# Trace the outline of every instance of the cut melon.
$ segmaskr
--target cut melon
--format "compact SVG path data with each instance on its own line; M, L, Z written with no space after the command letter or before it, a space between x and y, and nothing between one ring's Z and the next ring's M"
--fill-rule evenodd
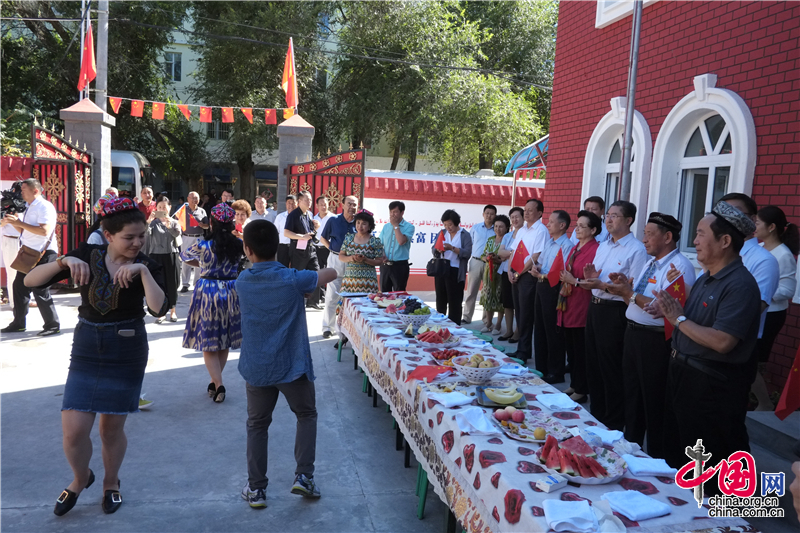
M441 330L441 336L443 341L447 341L451 336L449 329L445 328Z
M574 436L560 443L559 446L577 455L581 455L587 457L595 457L596 454L592 448L579 436Z
M540 458L540 463L546 463L547 459L552 448L558 448L558 442L553 435L548 435L546 440L544 444L541 449Z
M586 457L585 460L588 464L597 477L601 478L608 477L608 473L606 469L594 458L590 457Z
M564 449L559 449L558 453L560 461L561 469L561 473L565 474L574 475L574 470L571 463L570 458L572 455L570 452Z
M577 454L573 454L573 457L576 459L576 463L580 477L587 479L595 477L594 474L587 464L584 456Z
M561 472L561 464L559 459L558 448L556 447L552 447L548 455L547 460L545 464L546 468L550 469Z

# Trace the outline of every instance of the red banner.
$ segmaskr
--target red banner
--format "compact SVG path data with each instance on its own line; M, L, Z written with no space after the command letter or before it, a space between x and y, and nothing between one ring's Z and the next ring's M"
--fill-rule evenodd
M158 120L164 120L164 103L154 102L152 105L152 118Z
M143 106L144 102L140 100L133 100L131 104L131 116L138 117L143 117Z
M211 120L212 115L212 111L210 107L202 107L201 105L200 110L200 122L209 123L213 120Z
M241 111L245 116L251 125L253 122L253 115L252 108L240 108Z
M234 121L233 114L233 109L228 107L223 107L222 110L222 122L225 123L231 123Z
M277 122L276 109L266 109L265 112L265 123L274 125L278 123Z

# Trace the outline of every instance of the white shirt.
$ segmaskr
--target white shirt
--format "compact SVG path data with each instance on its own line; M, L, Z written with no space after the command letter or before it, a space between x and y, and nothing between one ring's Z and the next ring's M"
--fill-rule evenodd
M528 252L528 255L525 259L526 264L531 259L532 255L542 252L547 241L550 237L546 226L542 223L541 218L530 226L529 230L523 235L522 239Z
M58 246L57 239L51 234L56 229L57 219L57 213L55 208L52 203L39 196L27 208L25 212L21 214L22 221L33 226L40 226L45 224L51 226L51 233L46 236L36 235L28 231L21 231L21 235L20 240L21 244L42 252L48 240L52 235L48 249L58 253Z
M781 244L769 252L776 258L778 263L780 276L778 287L772 299L772 304L768 307L767 312L781 311L788 308L789 301L795 293L797 286L797 281L795 277L797 262L789 249L785 244ZM764 243L761 243L762 248Z
M18 230L11 225L10 224L6 224L2 229L2 234L3 236L14 237L19 237L20 234Z
M274 216L270 216L270 212L265 210L264 214L259 214L255 209L251 214L248 220L257 220L261 219L266 220L273 222L274 220Z
M490 237L494 236L494 227L492 224L488 229L486 226L484 221L480 223L472 226L469 232L473 242L472 255L474 257L480 257L483 253L486 243Z
M674 264L677 269L683 274L684 283L687 288L692 287L696 280L695 270L692 262L676 249L657 261L653 258L645 263L635 277L633 285L635 289L650 266L651 261L656 261L658 266L649 281L647 286L642 294L649 298L653 298L653 291L664 291L671 283L667 280L667 272L671 269L670 264ZM629 304L626 313L626 318L642 325L659 327L664 325L663 318L654 318L636 304Z
M623 273L627 278L639 273L649 257L642 242L635 238L634 234L630 233L616 242L611 238L599 245L593 263L597 271L602 271L599 277L600 281L609 282L609 273ZM623 301L621 297L616 296L599 289L592 289L593 296L603 299Z
M759 245L755 237L745 241L740 253L744 266L753 276L758 284L761 295L761 300L769 306L776 292L780 278L780 270L778 262L772 254ZM766 317L767 309L765 309L761 316L758 338L762 337L764 324Z
M610 235L608 231L604 222L602 222L601 226L601 230L600 234L595 237L595 239L599 244L609 239ZM576 234L576 229L574 229L570 238L574 245L579 245L579 240Z
M286 219L288 215L288 211L285 211L278 214L275 219L274 223L278 231L280 244L290 244L291 240L287 237L284 234Z
M461 232L464 232L463 228L459 228L455 235L451 238L450 233L446 230L444 230L444 244L450 244L454 247L460 249L462 244L461 237ZM460 259L457 253L451 250L446 250L443 255L443 258L448 259L450 262L451 267L460 268Z
M313 220L319 221L320 225L317 230L317 234L321 236L324 229L327 224L330 220L336 216L334 213L328 212L325 217L321 218L318 214L313 217Z

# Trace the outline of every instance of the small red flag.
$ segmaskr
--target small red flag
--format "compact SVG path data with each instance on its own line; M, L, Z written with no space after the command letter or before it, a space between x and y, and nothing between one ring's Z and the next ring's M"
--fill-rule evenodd
M277 122L276 109L266 109L265 112L265 124L273 124L271 125L277 124Z
M790 371L779 401L775 411L776 416L780 419L783 420L800 407L800 348L799 348Z
M191 112L189 109L188 105L179 105L177 106L183 114L187 120L191 121Z
M188 218L189 222L189 227L199 227L200 223L196 220L195 216L190 213L187 213Z
M526 246L522 240L520 242L516 249L510 265L513 270L518 273L524 269L526 259L529 254Z
M557 255L547 275L547 278L551 287L555 287L560 281L560 273L564 268L564 264L562 250L560 247Z
M686 301L686 290L683 276L682 275L674 281L670 286L666 288L666 292L675 298L683 307ZM669 320L665 316L664 320L665 328L665 337L667 341L671 338L674 327Z
M233 109L224 107L222 109L222 122L225 123L230 123L234 122L233 113Z
M96 78L97 71L94 50L92 27L90 23L89 26L84 43L80 73L77 87L79 91L83 91L88 84Z
M294 111L292 108L288 108L283 110L283 118L286 119L290 118L294 115Z
M434 248L440 252L444 252L444 230L442 230L439 234L435 243L435 244Z
M118 114L122 99L121 98L117 98L109 97L109 102L115 114Z
M131 107L131 116L138 117L143 117L143 100L132 100Z
M202 107L201 105L200 110L200 122L203 122L208 123L212 122L211 117L212 119L212 111L210 107Z
M182 231L186 232L187 228L186 220L187 208L186 210L188 204L184 204L173 214L173 218L177 220L181 227Z
M242 113L244 114L248 121L252 124L253 122L253 117L252 108L240 108Z
M297 85L295 65L293 49L293 41L290 36L289 46L285 60L284 69L281 86L286 96L286 105L290 108L296 108L298 104ZM284 118L290 118L285 115L285 111L284 110Z
M154 102L152 105L152 118L158 120L163 120L164 116L164 103Z

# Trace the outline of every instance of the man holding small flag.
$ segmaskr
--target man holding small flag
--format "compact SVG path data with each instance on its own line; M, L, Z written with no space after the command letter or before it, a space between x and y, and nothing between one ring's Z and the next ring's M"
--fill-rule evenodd
M574 245L566 233L571 221L567 211L557 210L550 214L547 226L549 237L539 258L539 265L532 266L531 272L537 280L537 287L535 297L534 326L534 352L536 369L543 373L544 381L551 384L564 382L566 360L565 345L557 327L557 305L560 288L560 275L564 267L564 257L568 257L569 253Z
M666 389L665 377L668 371L671 347L671 324L662 318L655 318L644 310L653 301L653 291L667 290L683 303L686 299L686 286L691 287L695 280L695 271L692 262L677 249L682 227L680 222L670 215L652 212L644 229L643 241L647 254L653 256L633 278L614 273L610 275L609 292L622 298L627 304L626 314L627 326L625 332L622 368L625 397L625 438L642 446L647 433L647 453L653 457L663 457L663 432ZM668 273L673 269L680 273L680 277L670 284ZM665 332L669 323L669 333Z
M201 207L199 207L199 196L197 192L193 191L187 195L187 203L180 207L172 217L179 221L182 231L182 252L186 251L190 246L202 238L205 229L209 228L207 212ZM193 267L184 263L181 267L181 271L182 285L181 292L188 292L191 279L192 271L194 271L194 278L195 284L198 280L200 275L200 269L197 267Z

